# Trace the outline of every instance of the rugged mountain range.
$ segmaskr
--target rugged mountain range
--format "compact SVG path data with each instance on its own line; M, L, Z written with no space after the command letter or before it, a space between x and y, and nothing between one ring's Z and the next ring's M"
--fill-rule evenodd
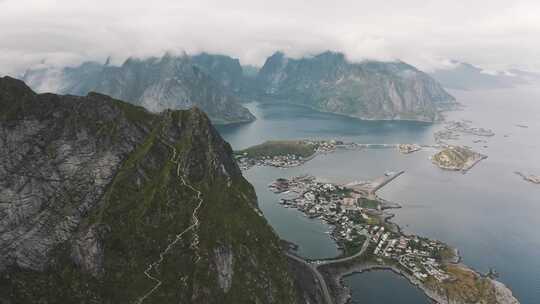
M280 243L258 209L254 189L243 177L232 156L231 147L223 141L204 113L198 109L170 111L154 114L142 108L96 93L80 96L35 93L21 81L6 77L0 79L0 303L296 303L296 295L285 257L281 252ZM133 68L142 64L126 62Z
M308 58L294 59L286 57L283 53L278 52L267 59L258 76L258 87L267 97L283 101L310 107L317 110L335 113L363 119L376 119L391 120L395 119L433 121L438 118L438 108L454 103L455 99L446 92L436 81L426 74L409 65L402 62L384 62L366 61L359 63L350 63L342 53L327 52Z
M70 94L83 96L90 92L98 92L142 106L153 112L158 112L168 109L185 109L196 106L203 110L211 119L216 124L247 122L254 120L254 116L240 104L234 92L238 90L242 72L239 62L225 56L216 56L204 54L192 57L186 56L174 56L169 53L160 58L137 59L129 58L120 66L114 66L92 62L87 62L75 68L52 69L48 68L27 71L22 79L38 92L52 92L62 94Z
M248 66L243 67L237 59L222 55L201 54L192 56L174 56L167 54L161 58L138 59L130 58L120 67L89 62L74 68L29 70L23 78L31 87L40 92L48 91L66 94L85 95L91 91L99 92L146 107L151 111L158 112L168 108L181 109L196 105L208 114L215 124L252 121L254 117L239 102L252 100L281 101L307 106L317 110L335 113L363 119L406 120L435 121L438 117L438 111L455 103L454 99L430 76L403 62L386 62L366 61L352 64L341 53L327 52L310 58L292 59L287 57L279 51L267 59L261 70Z
M536 83L540 83L540 74L513 69L506 71L488 71L470 64L453 60L450 62L450 66L446 68L437 69L430 73L431 76L441 83L444 87L452 89L470 90L479 89L486 89L509 88L518 85Z

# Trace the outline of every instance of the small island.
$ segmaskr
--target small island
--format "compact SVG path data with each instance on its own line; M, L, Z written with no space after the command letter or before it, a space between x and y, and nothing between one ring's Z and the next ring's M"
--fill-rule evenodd
M522 177L525 181L535 184L540 184L540 176L535 175L531 174L527 174L520 172L517 171L514 173Z
M397 149L401 154L409 154L427 148L440 148L442 145L423 145L412 143L397 144L385 143L367 143L345 142L338 140L313 140L306 139L302 140L273 140L241 150L234 152L236 160L240 168L244 171L256 166L268 166L282 168L288 168L300 166L311 160L320 154L332 153L339 149L354 150L391 148Z
M466 147L456 146L449 146L432 156L432 162L437 166L442 169L446 170L450 170L466 172L479 162L487 157L487 156L476 152L471 149Z
M449 140L456 140L460 138L460 135L469 135L481 137L491 137L495 135L493 131L489 129L481 128L472 126L472 122L468 120L462 120L460 121L450 121L446 122L444 129L436 132L434 134L435 141L439 144L443 144Z
M390 221L393 215L384 210L391 208L399 208L399 205L390 203L378 197L375 192L404 172L386 172L384 176L371 181L357 182L342 185L319 181L315 177L307 175L293 177L289 179L281 178L269 185L270 190L281 195L280 203L285 207L297 209L310 218L318 218L331 225L332 229L329 233L341 249L342 255L338 258L318 260L304 260L289 250L288 255L299 261L303 261L318 279L323 294L327 294L327 303L344 304L350 300L350 292L343 282L343 277L355 273L373 270L390 270L402 276L419 288L433 301L440 304L469 303L519 304L505 285L495 280L492 270L487 274L481 274L460 263L461 259L457 251L443 242L422 237L403 233L398 225Z
M408 154L421 150L421 146L417 144L399 144L398 147L399 152L403 154Z
M235 152L236 159L241 169L246 170L254 166L270 166L284 168L299 166L312 159L318 153L327 153L335 151L336 147L343 144L342 142L333 140L325 141L299 140L277 140L273 141L269 141Z

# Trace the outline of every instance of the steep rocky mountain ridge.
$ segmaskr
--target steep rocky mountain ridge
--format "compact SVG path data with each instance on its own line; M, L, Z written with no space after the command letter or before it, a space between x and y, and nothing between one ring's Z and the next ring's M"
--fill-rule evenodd
M227 86L236 86L239 80L227 82L228 76L227 71L234 69L236 63L217 59L212 60L213 57L200 55L195 57L166 55L160 58L153 57L146 59L129 58L120 66L103 65L95 62L86 62L75 68L52 69L46 68L27 71L23 78L31 87L40 92L52 92L62 94L70 94L83 96L92 91L101 93L142 106L153 112L158 112L168 109L185 109L196 106L203 110L217 124L248 122L254 120L254 116L240 104L239 100Z
M255 100L272 101L282 101L310 107L320 111L330 112L365 119L434 121L439 118L438 111L455 104L455 100L430 76L403 62L388 62L366 61L358 63L349 62L342 53L326 52L308 58L292 59L278 52L268 58L260 71L241 66L239 60L228 56L203 53L191 56L175 56L167 54L160 58L154 57L143 59L130 58L120 67L88 62L74 68L29 70L23 79L38 91L49 91L79 95L84 95L91 91L96 91L143 106L152 111L158 112L167 108L188 108L193 105L199 106L216 124L252 121L254 117L238 103Z
M455 99L451 96L434 80L426 74L403 62L386 62L366 61L359 63L350 63L342 53L327 52L308 58L294 59L286 57L283 53L278 52L268 58L258 75L258 86L268 97L313 108L317 110L335 113L363 119L378 119L389 120L398 119L428 121L433 121L439 118L438 112L439 108L454 103Z
M166 111L158 115L101 94L92 93L85 97L35 93L20 81L6 77L0 79L0 224L0 303L166 303L183 301L193 303L294 303L296 294L279 241L258 210L254 190L244 179L233 158L230 146L223 141L204 113L197 109L182 111Z

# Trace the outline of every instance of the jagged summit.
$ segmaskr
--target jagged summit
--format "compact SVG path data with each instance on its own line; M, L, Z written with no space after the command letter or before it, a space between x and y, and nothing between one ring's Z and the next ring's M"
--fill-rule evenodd
M28 95L35 95L31 88L26 85L25 82L15 78L13 78L9 76L3 76L5 77L0 77L0 94L14 94L14 95L18 94L22 94L23 96ZM17 101L15 98L13 101Z

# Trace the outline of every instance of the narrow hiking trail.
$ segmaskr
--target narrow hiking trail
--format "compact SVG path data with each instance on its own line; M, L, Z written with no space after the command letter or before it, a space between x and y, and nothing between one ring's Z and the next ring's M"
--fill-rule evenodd
M155 283L154 287L145 294L137 299L136 303L141 304L157 290L163 283L159 278L151 274L151 270L156 270L162 263L166 254L180 241L187 232L193 231L193 239L189 247L195 252L195 259L194 263L197 263L200 259L198 252L199 240L198 229L200 222L197 216L199 210L204 202L201 191L200 191L187 182L181 172L180 164L177 158L177 151L175 147L165 142L162 142L173 150L173 154L169 161L170 161L176 164L176 174L182 186L189 188L191 191L195 192L198 203L191 216L191 225L181 232L176 235L174 240L168 244L168 246L159 254L159 258L154 262L148 265L144 273L144 275Z

